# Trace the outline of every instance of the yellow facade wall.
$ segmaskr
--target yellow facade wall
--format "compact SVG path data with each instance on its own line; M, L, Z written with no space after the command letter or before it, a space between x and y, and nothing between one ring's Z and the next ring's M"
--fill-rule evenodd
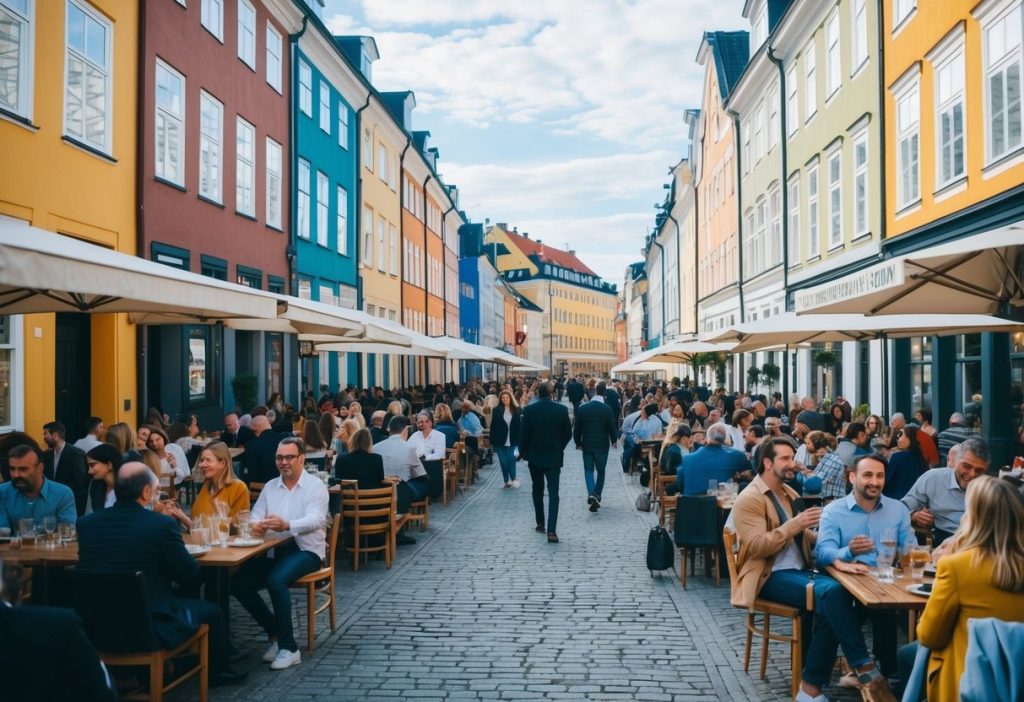
M885 86L886 143L892 147L886 149L887 237L897 236L978 203L1024 182L1024 159L986 169L986 133L984 129L983 53L981 28L970 12L978 6L977 0L945 0L940 3L927 3L927 12L920 8L893 37L893 6L884 2ZM935 69L927 55L952 31L963 32L965 68L965 182L936 195L937 165L935 99ZM920 207L908 209L907 213L897 214L897 165L895 101L889 88L909 70L914 70L918 61L920 68L919 85L920 107Z
M82 239L134 255L136 251L135 203L137 106L138 3L133 0L94 0L90 5L113 24L111 67L112 148L109 160L62 141L63 125L66 3L55 0L36 2L32 52L33 74L30 127L10 120L0 120L0 147L5 165L0 171L0 214L28 221L34 226ZM119 421L133 422L136 414L136 376L135 329L124 315L96 315L91 320L91 360L83 358L81 371L91 373L91 412L109 424ZM19 426L41 441L42 424L55 418L55 315L25 315L22 350L24 405Z

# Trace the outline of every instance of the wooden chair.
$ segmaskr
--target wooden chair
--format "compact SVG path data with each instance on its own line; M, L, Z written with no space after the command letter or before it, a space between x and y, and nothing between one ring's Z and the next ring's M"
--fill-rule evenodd
M446 449L446 456L444 460L443 495L443 504L447 507L449 500L449 492L453 498L459 489L460 459L460 451L457 443L453 448Z
M696 552L702 548L705 552L705 564L711 563L714 573L716 587L720 586L720 570L718 562L719 543L718 538L718 511L717 500L713 497L679 495L677 499L673 533L674 540L680 552L680 569L679 573L682 589L686 588L686 566L688 552L691 556L691 573L694 568Z
M674 528L674 520L668 521L667 517L670 512L674 515L677 502L677 495L666 495L666 486L675 484L675 475L661 475L659 471L657 482L656 481L655 486L659 510L659 525L664 526L667 522L673 530Z
M335 559L337 543L341 524L341 515L335 513L330 528L327 565L319 570L301 577L292 583L289 587L296 588L305 588L307 597L307 654L312 654L315 635L315 624L317 615L329 610L330 627L332 632L336 630L335 601ZM316 598L318 594L326 596L326 600L320 605L316 606Z
M418 522L419 526L421 532L425 531L429 525L429 509L430 499L428 495L423 500L415 501L410 504L410 510L404 521L407 522Z
M164 694L192 678L198 677L200 702L206 702L208 696L209 628L203 623L192 636L173 649L160 649L153 627L148 600L141 572L119 573L84 573L77 569L72 573L75 609L82 621L86 634L97 650L101 660L108 666L139 666L148 668L149 680L149 691L123 695L121 699L139 699L161 702ZM164 685L164 663L187 652L198 654L198 665Z
M396 492L393 484L370 490L358 490L356 480L341 481L342 491L341 514L346 531L351 535L351 545L346 542L346 551L353 553L353 569L358 572L360 556L373 552L384 551L386 566L390 569L395 551L395 538L399 524L396 518ZM375 546L365 545L364 539L370 536L384 536L383 544Z
M802 672L803 661L802 636L802 613L800 609L758 598L751 610L747 610L746 629L746 641L744 657L744 672L748 671L753 637L756 633L762 640L759 675L761 680L765 680L768 649L768 642L776 641L790 644L791 654L791 697L798 693ZM736 545L738 536L727 527L723 532L723 539L731 589L737 588L738 570ZM771 616L787 617L791 620L792 633L788 636L770 632ZM813 585L808 582L806 595L808 611L813 610ZM758 628L756 618L759 613L762 618L763 628Z
M265 483L251 482L249 485L250 503L255 504L262 490L265 486Z

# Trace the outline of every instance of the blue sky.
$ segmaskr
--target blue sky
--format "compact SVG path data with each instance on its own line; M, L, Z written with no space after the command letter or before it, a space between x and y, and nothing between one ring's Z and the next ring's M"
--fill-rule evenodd
M627 263L639 259L643 238L654 222L654 203L662 201L669 168L685 155L684 109L699 106L704 71L695 61L702 30L744 28L742 1L672 0L327 0L324 19L336 34L373 34L382 58L374 64L373 82L379 90L414 90L418 105L413 114L414 129L431 131L431 143L440 150L439 170L446 181L460 187L462 207L473 221L507 222L554 246L573 248L585 263L610 282L621 284Z

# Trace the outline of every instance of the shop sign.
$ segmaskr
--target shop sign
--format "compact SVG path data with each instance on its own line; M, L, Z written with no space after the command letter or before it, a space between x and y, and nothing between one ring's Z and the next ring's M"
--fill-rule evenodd
M795 293L794 304L796 312L804 312L832 305L904 285L904 267L902 261L895 260L872 267L830 283Z

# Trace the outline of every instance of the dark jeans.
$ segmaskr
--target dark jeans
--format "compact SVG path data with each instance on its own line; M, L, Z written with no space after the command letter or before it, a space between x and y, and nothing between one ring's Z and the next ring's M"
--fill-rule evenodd
M897 688L898 696L902 699L904 692L910 681L914 668L916 658L920 645L918 641L914 641L900 647L897 655L898 665L898 674L899 682ZM921 673L921 682L920 687L921 693L917 700L911 702L924 702L926 695L926 686L925 681L927 666Z
M503 479L505 483L516 479L516 462L514 453L515 451L515 446L501 446L494 449L501 468Z
M311 552L298 550L297 546L292 545L276 548L275 558L254 558L242 565L232 579L232 591L236 598L271 638L276 638L280 648L294 652L298 650L293 631L291 613L291 599L288 586L302 576L321 568L321 557ZM268 591L273 608L273 614L259 593L264 588Z
M841 646L851 668L861 667L870 661L860 625L860 619L854 610L852 596L837 582L827 576L800 570L780 570L771 574L759 593L758 597L806 610L806 583L814 582L814 618L812 639L804 661L803 679L812 685L823 686L829 682L836 658L837 645Z
M421 476L410 481L399 482L396 487L396 500L397 504L396 509L397 514L408 514L412 502L421 500L426 496L429 489L429 476Z
M605 470L608 457L608 448L600 451L596 450L589 451L584 449L582 454L584 469L584 475L587 487L588 494L596 495L599 500L603 492L603 487L605 479ZM594 476L596 471L596 481Z
M544 499L545 482L546 480L549 499L548 514L546 530L550 534L556 532L559 498L560 467L542 467L529 463L529 467L532 483L532 494L535 511L535 524L543 526L545 522Z
M186 611L189 619L197 627L205 622L209 627L209 654L210 674L215 677L229 667L229 649L227 637L226 615L216 603L195 599L185 599L180 601Z

